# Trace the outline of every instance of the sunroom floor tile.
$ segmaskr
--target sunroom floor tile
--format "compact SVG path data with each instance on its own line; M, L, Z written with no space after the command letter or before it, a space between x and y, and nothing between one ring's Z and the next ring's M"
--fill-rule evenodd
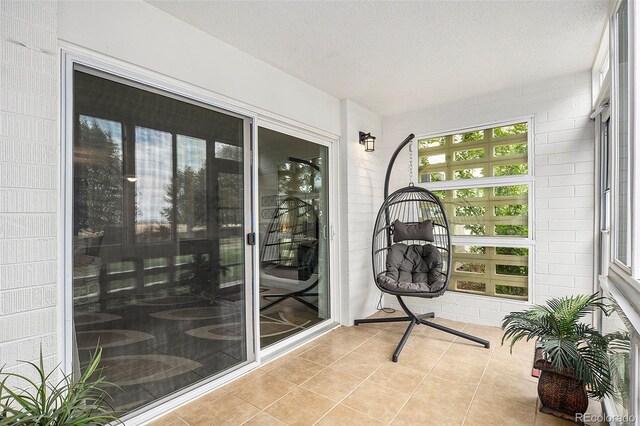
M391 356L406 324L387 323L354 327L339 327L304 347L270 363L253 372L154 421L153 426L192 426L204 424L291 425L366 425L383 424L405 425L477 424L534 425L569 424L562 420L538 411L537 392L537 379L530 375L533 356L533 342L517 344L511 354L508 347L500 345L500 328L472 325L448 320L436 319L440 323L489 340L493 343L490 349L427 327L416 327L397 364L391 361ZM602 415L599 402L591 401L588 412L594 415ZM374 317L399 315L378 313Z

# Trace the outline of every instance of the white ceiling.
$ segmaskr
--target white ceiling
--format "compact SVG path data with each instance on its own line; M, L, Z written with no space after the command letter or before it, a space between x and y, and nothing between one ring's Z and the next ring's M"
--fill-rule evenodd
M607 0L547 1L470 1L376 2L231 1L147 0L153 5L274 66L338 98L348 98L385 116L458 100L515 86L524 82L535 81L590 69L606 21Z

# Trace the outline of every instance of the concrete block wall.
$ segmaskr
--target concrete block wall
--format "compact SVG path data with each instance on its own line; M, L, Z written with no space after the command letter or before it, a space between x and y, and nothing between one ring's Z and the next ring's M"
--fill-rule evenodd
M35 2L4 0L0 4L0 266L0 366L5 365L6 371L26 372L30 370L18 364L18 360L37 360L41 346L49 369L58 363L56 327L57 319L57 269L56 264L57 246L58 172L59 150L58 123L59 62L57 50L56 1L41 1Z
M588 117L591 111L591 73L585 72L516 87L506 90L406 114L385 118L383 122L385 146L388 158L398 143L410 133L420 136L515 119L530 115L534 116L533 140L535 157L533 167L535 179L534 233L536 244L534 252L535 268L533 275L533 303L542 303L548 298L589 292L593 291L594 179L595 127ZM526 308L526 303L452 292L447 292L443 297L432 300L409 298L409 304L421 312L435 311L437 315L451 319L496 326L507 312ZM407 154L399 156L391 187L396 189L408 183ZM395 306L393 298L385 298L386 305Z

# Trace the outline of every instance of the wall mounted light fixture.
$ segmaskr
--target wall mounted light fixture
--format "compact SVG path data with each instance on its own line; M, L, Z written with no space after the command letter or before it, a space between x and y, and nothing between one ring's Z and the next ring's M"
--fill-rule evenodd
M365 151L368 152L373 152L375 149L374 144L375 146L375 141L376 137L372 136L371 133L365 133L361 131L359 133L359 143L365 145Z

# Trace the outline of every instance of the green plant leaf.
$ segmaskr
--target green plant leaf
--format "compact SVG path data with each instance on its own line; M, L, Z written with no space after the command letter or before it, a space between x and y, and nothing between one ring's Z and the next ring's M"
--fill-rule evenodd
M44 359L41 348L39 363L24 362L35 369L38 380L33 380L28 377L13 373L5 373L0 368L0 377L4 377L0 383L0 413L5 413L6 417L0 417L0 425L60 426L65 425L102 425L119 421L114 414L110 402L110 396L103 388L107 383L102 375L99 365L102 351L99 346L91 356L90 362L76 382L73 378L73 374L63 375L62 379L56 383L51 383L55 369L47 374L44 364ZM10 378L22 380L28 384L27 388L11 389L7 383Z
M585 316L598 310L602 311L605 315L609 315L612 308L607 305L606 299L596 294L549 299L545 305L535 305L523 312L514 312L506 316L502 321L503 334L502 343L509 340L512 348L520 340L540 339L545 358L555 370L568 374L573 374L585 385L589 395L595 398L601 398L612 393L613 389L609 357L610 349L618 344L613 342L623 342L625 336L620 334L604 336L589 324L581 322ZM624 343L619 343L620 347L624 348Z

